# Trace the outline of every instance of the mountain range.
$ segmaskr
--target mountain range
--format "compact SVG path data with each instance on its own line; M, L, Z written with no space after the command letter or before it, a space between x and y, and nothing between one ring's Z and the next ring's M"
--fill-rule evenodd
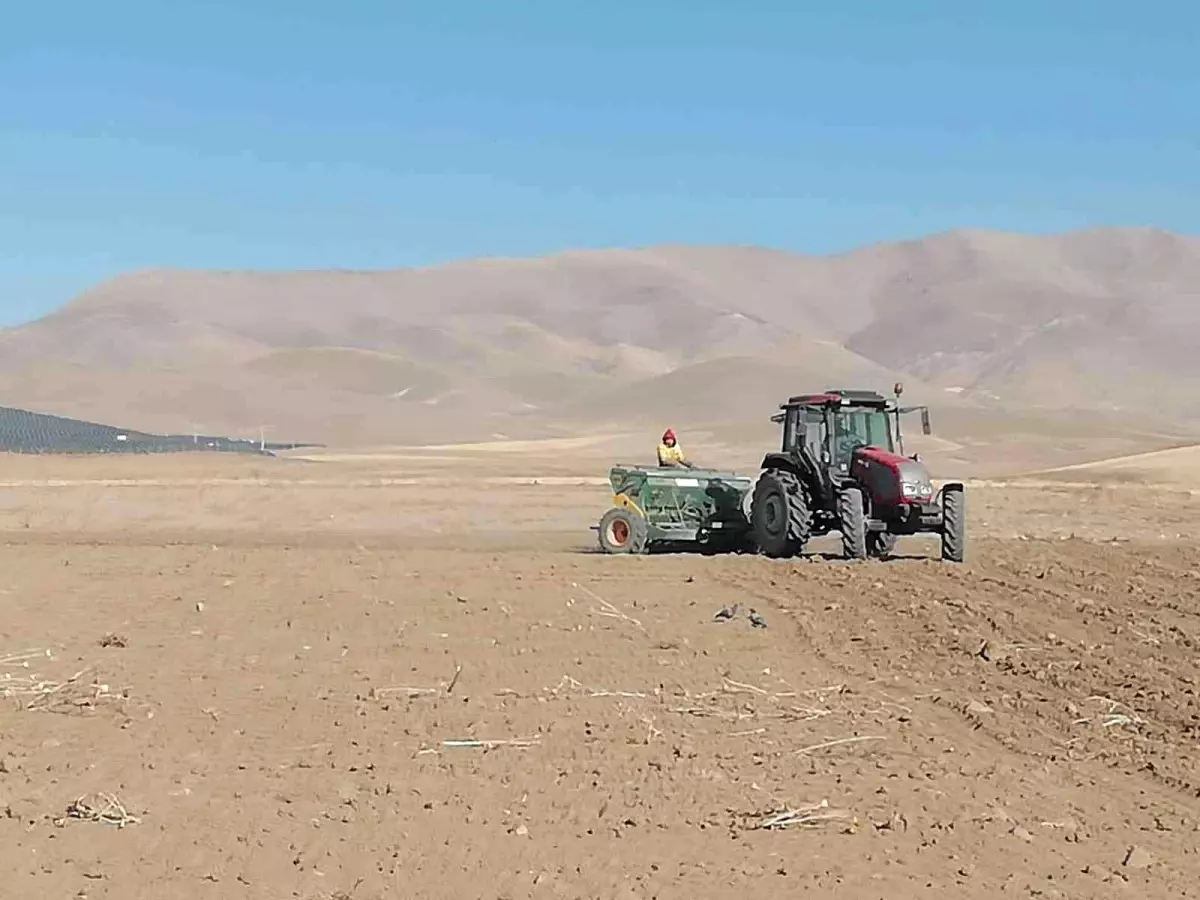
M255 435L264 427L275 439L367 444L530 437L626 429L764 422L788 394L834 386L888 388L900 379L908 398L968 416L1081 417L1176 435L1200 431L1200 239L1151 229L1099 229L1046 236L962 230L822 257L750 247L680 246L568 252L536 259L479 259L422 269L270 272L158 270L132 272L97 286L47 316L0 333L0 403L151 431Z

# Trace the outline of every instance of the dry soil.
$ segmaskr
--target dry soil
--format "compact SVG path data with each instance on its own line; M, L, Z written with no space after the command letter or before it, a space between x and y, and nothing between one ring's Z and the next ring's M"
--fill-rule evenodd
M608 503L602 461L591 467L520 458L386 455L315 462L188 458L152 460L3 460L3 614L0 627L0 895L7 897L170 898L709 898L758 896L875 897L1180 897L1200 894L1200 675L1200 564L1193 493L1136 486L972 484L970 559L963 567L941 564L930 541L902 542L897 559L853 565L818 554L787 563L746 556L603 557L589 529ZM731 622L712 619L728 604L741 606Z

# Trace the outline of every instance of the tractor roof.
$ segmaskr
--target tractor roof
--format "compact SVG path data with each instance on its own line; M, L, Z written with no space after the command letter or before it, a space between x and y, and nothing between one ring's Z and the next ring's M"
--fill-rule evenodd
M790 397L786 403L781 405L781 409L799 406L827 406L831 405L846 406L863 406L882 409L886 408L889 402L884 396L874 391L864 390L828 389L822 393L798 395Z

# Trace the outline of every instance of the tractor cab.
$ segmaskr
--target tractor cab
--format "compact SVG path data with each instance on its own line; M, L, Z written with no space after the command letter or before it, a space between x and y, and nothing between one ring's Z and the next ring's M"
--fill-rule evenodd
M783 425L781 453L802 457L820 483L821 492L833 492L840 482L854 474L854 452L861 447L873 448L889 454L904 453L899 418L902 413L921 411L923 433L930 434L928 410L924 407L901 408L898 401L903 386L897 383L894 401L874 391L832 389L817 394L791 396L772 420Z

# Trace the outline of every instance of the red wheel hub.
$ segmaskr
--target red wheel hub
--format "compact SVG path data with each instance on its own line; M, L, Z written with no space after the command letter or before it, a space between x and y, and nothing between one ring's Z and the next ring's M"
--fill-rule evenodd
M619 519L613 522L611 529L611 535L614 543L618 545L624 545L629 540L629 528L627 523Z

